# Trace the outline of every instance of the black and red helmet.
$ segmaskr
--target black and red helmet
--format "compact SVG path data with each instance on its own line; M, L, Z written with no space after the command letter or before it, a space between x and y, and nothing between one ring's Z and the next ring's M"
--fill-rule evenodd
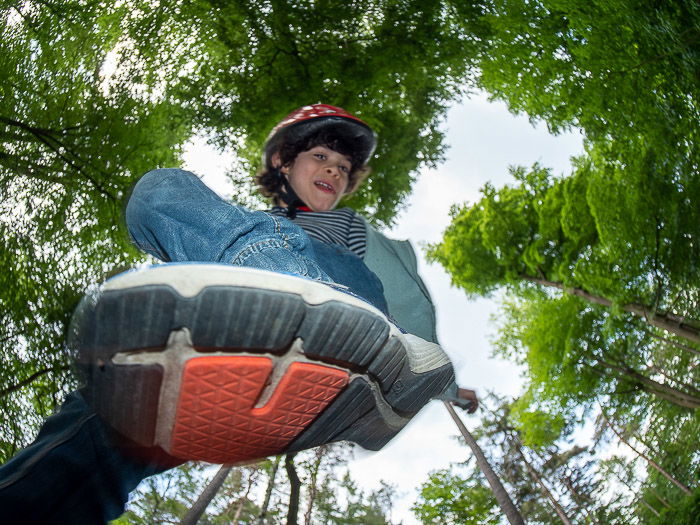
M310 136L324 129L341 128L345 136L349 138L363 164L368 162L376 146L376 135L364 121L339 107L319 103L300 107L288 115L273 128L266 141L264 151L264 161L270 158L284 141L286 136L291 133L298 137Z

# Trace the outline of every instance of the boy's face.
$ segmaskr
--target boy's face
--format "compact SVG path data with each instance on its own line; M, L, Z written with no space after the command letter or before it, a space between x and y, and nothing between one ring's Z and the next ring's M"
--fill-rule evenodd
M281 167L281 171L288 179L291 186L303 202L313 211L328 211L334 209L348 188L349 176L352 167L349 157L323 146L316 146L308 150L300 153L290 165Z

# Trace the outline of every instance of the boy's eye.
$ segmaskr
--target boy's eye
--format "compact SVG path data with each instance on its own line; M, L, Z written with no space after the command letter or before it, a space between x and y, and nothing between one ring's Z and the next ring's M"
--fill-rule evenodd
M346 174L348 174L350 170L350 169L348 166L344 165L340 165L339 167L340 171Z
M327 156L325 154L319 153L315 153L314 156L320 160L326 160Z

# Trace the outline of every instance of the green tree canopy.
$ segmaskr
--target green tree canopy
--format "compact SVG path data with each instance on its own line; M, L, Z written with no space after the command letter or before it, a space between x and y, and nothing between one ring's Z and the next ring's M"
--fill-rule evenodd
M428 480L421 486L419 498L412 508L413 512L423 524L498 525L501 521L501 512L493 494L484 481L480 479L478 470L474 470L467 476L456 475L449 468L431 473Z
M79 290L111 268L135 259L119 230L122 199L135 177L154 165L177 162L180 145L190 133L178 117L181 111L167 101L167 92L156 97L147 89L136 90L131 82L132 67L124 68L107 79L103 68L106 56L117 44L121 34L120 22L128 7L71 1L57 3L5 2L1 11L0 70L3 80L0 92L0 255L2 266L0 301L2 308L0 386L0 411L7 424L2 427L0 456L5 458L26 442L26 431L53 409L60 398L56 391L72 384L62 347L63 333Z
M593 0L584 4L573 0L553 0L519 1L487 0L480 3L483 15L476 25L468 18L464 23L483 40L483 50L479 56L480 84L494 97L505 101L514 110L545 121L554 132L574 126L583 129L588 140L594 143L615 142L617 148L607 151L609 156L624 162L634 158L634 149L639 145L652 145L687 168L697 167L697 135L700 58L700 11L695 1L671 0L661 4L649 1L611 0ZM691 175L687 169L675 175L682 177Z
M464 19L464 26L479 42L477 84L516 112L526 113L532 121L543 121L555 132L576 127L584 134L585 154L573 160L571 173L557 176L541 165L512 168L515 183L498 188L486 184L478 201L455 207L442 241L430 248L430 256L445 266L455 283L472 296L494 296L503 299L496 350L526 365L526 393L513 407L513 421L530 444L552 443L590 416L607 409L636 431L656 461L691 488L696 485L698 443L687 437L696 426L700 378L697 374L700 337L698 250L700 243L700 155L698 149L700 93L700 10L695 2L683 0L659 3L622 0L582 2L564 0L504 1L490 0L478 3L479 17ZM649 466L647 478L634 482L650 494L656 490L671 506L685 494ZM637 520L659 511L646 508L648 498L636 500Z

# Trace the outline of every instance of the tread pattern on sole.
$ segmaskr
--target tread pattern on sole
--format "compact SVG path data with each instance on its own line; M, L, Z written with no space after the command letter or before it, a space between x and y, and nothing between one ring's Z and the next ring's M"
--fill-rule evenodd
M161 284L122 290L107 291L99 296L84 298L74 316L69 343L79 361L88 362L110 359L114 353L135 350L164 348L172 330L185 326L189 328L198 348L244 348L263 352L281 350L290 344L304 316L306 306L303 300L294 294L238 287L209 287L193 298L183 298L169 285ZM250 330L256 326L265 326L266 330Z
M321 305L307 307L307 314L299 330L299 336L304 340L304 353L309 356L342 363L350 363L358 367L365 367L388 340L389 336L389 328L384 320L368 312L337 302L331 302Z
M170 443L158 443L174 456L220 463L228 463L313 447L324 443L347 439L375 451L385 445L414 413L455 379L451 364L420 374L412 373L403 340L392 336L386 319L369 311L335 300L319 304L307 304L299 294L234 286L206 286L193 297L183 297L166 283L104 291L84 298L74 316L68 343L79 364L87 365L95 406L118 431L143 444L153 445L165 427ZM185 327L190 331L193 348L199 355L186 361L176 385L177 410L171 412L172 420L134 429L133 421L156 421L160 384L168 384L159 365L116 365L110 361L117 352L158 353L166 348L171 331ZM269 400L261 408L253 408L270 378L276 361L289 352L293 341L301 339L305 358L289 365ZM385 419L387 409L399 419ZM140 392L146 382L156 386ZM240 351L253 356L229 355ZM350 373L360 374L349 383ZM378 401L388 408L377 409ZM127 375L121 369L133 369Z
M108 361L114 352L157 347L163 348L173 327L178 298L167 286L153 285L131 290L126 293L94 293L85 296L74 313L69 332L68 344L79 362Z
M158 403L163 376L163 368L158 365L151 365L135 367L109 364L103 367L94 366L82 367L82 372L92 378L83 392L86 399L111 427L136 442L150 445L154 442ZM124 389L122 385L128 385L129 389ZM134 425L134 421L138 421L139 425Z
M330 410L324 412L308 427L306 431L290 444L288 451L300 451L320 444L341 440L337 436L372 410L375 404L374 397L369 386L363 380L354 380L335 400Z
M263 407L253 408L272 370L272 360L262 357L209 356L192 359L186 363L182 380L182 386L172 433L172 440L166 451L175 456L217 463L231 463L280 453L332 401L348 382L348 374L340 370L310 363L291 363L269 401Z
M79 363L108 362L116 352L153 350L160 351L166 346L171 331L185 326L190 329L194 346L202 352L213 349L241 349L247 352L284 352L296 336L304 339L304 353L310 357L355 368L366 368L378 353L401 354L403 363L405 352L398 341L389 338L389 329L385 320L367 311L333 301L319 305L308 305L298 295L239 287L208 287L193 298L183 298L170 286L163 284L130 289L107 291L98 297L85 297L74 315L68 345ZM371 365L373 373L384 388L398 372L392 366L385 369ZM163 306L160 310L154 307L158 303Z

